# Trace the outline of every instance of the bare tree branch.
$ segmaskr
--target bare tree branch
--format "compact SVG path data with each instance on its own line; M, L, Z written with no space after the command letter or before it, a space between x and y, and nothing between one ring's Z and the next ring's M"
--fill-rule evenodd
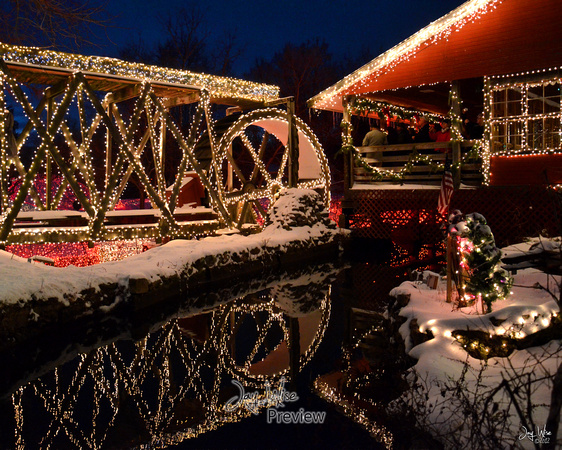
M0 40L5 43L24 45L55 46L70 49L75 49L82 44L96 44L92 38L95 29L106 27L110 19L102 18L107 2L97 4L91 0L82 1L78 0L4 0L0 5Z

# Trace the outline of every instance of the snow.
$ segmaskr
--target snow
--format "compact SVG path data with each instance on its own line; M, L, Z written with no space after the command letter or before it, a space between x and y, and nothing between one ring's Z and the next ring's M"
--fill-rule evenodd
M452 303L447 303L444 281L441 281L437 290L430 289L424 282L406 282L391 291L392 297L401 294L411 294L411 299L408 305L401 310L400 315L407 318L407 322L402 325L401 332L406 342L407 350L411 349L410 337L408 333L410 320L416 318L422 333L429 329L436 337L443 336L447 340L454 340L450 335L444 336L455 329L476 329L483 330L491 334L503 335L509 332L530 334L548 326L551 316L559 312L558 306L552 297L545 290L534 287L537 283L545 287L553 284L553 280L546 274L535 269L527 269L514 276L515 281L512 293L507 299L495 302L492 313L480 314L481 310L478 306L455 309ZM495 327L490 320L491 318L504 321L499 325ZM522 316L531 316L526 321ZM515 337L524 337L519 334Z
M68 210L49 210L45 211L26 211L18 213L17 218L18 220L33 221L47 220L68 219L82 218L87 219L88 217L86 213L84 212Z
M516 256L534 254L539 254L545 251L549 252L560 251L561 247L561 239L550 239L540 236L526 240L527 241L510 246L502 249L503 256L515 257Z
M121 261L114 261L86 267L76 267L56 268L0 251L0 307L7 305L22 304L31 299L55 301L68 305L69 299L83 291L92 288L97 292L102 284L129 285L129 280L143 278L151 282L178 274L190 264L204 257L220 255L227 251L234 252L249 252L253 250L256 255L266 247L283 249L291 242L323 238L327 236L335 237L344 231L318 223L311 226L294 227L286 230L275 221L260 233L248 236L234 235L223 235L194 240L176 240ZM294 189L281 198L276 214L292 214L298 198L306 195L319 197L317 193L311 190Z
M262 247L266 244L270 246L283 246L287 241L307 239L314 236L320 237L320 229L308 230L276 230L272 233L265 231L259 235L245 236L221 236L206 238L196 241L175 240L141 254L132 256L123 261L103 263L95 266L58 268L32 262L4 251L0 251L0 303L8 304L30 298L55 298L63 302L65 293L77 292L103 284L118 283L128 278L145 278L152 282L161 278L174 275L184 266L206 256L221 254L227 249L235 252L248 251L253 248Z
M453 388L444 390L444 386L454 386L462 381L464 393L473 393L474 402L485 392L490 392L505 379L515 379L523 373L532 380L533 390L532 398L534 423L542 429L547 421L553 377L562 361L561 342L552 341L545 345L514 351L508 358L492 357L486 361L473 358L463 348L462 344L454 337L454 330L482 330L491 335L506 335L517 339L529 335L549 326L552 317L560 313L559 306L550 294L536 286L548 287L554 295L559 295L558 284L561 280L534 269L523 269L514 276L514 285L511 295L504 300L493 303L493 313L481 314L481 308L471 307L456 309L452 303L447 303L445 282L441 280L437 289L430 289L423 281L405 282L391 291L391 295L410 294L410 303L399 311L399 315L406 318L406 322L400 327L400 333L405 341L408 354L417 360L409 375L410 381L423 379L423 395L427 395L422 426L435 435L445 439L447 449L460 445L471 446L468 426L455 429L469 419L459 412L464 408ZM523 433L520 420L504 389L494 394L493 399L509 414L504 433L505 448L533 448L533 443L525 437L519 438ZM434 338L416 346L412 345L410 323L413 319L417 320L420 332L432 331ZM505 254L528 251L535 241L504 249ZM539 381L545 374L550 374L550 379ZM418 391L409 398L410 402L419 395ZM455 433L458 441L449 440ZM545 244L550 248L557 244ZM424 272L425 278L431 272ZM407 393L401 400L406 401Z

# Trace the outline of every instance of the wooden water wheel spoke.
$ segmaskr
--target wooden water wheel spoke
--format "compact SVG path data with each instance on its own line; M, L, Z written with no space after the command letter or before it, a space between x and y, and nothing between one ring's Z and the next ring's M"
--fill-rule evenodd
M267 187L261 188L253 188L247 192L245 196L246 200L252 201L256 201L260 199L266 198L271 194L271 190Z
M237 162L234 160L233 155L229 152L225 152L226 156L230 164L230 165L236 174L242 184L243 184L247 183L246 179L238 166Z
M247 189L241 191L229 192L224 195L225 200L229 202L254 201L268 197L271 193L271 190L268 188L248 188L251 184L246 184Z
M270 134L266 131L265 130L262 140L259 151L258 158L260 161L263 160L267 145ZM257 165L254 169L250 178L250 181L255 184L258 173L258 167Z
M281 163L277 176L276 181L279 183L283 183L283 177L285 173L286 167L287 169L288 156L288 152L286 148L285 148L283 152Z
M255 151L252 145L247 136L243 134L242 136L242 140L246 148L252 157L255 165L250 179L254 184L256 176L259 168L267 183L271 181L271 178L268 172L259 156Z
M241 228L244 223L249 223L248 216L250 212L250 206L249 202L245 201L244 202L241 209L240 214L238 218L237 225L238 228Z
M255 201L254 203L256 207L260 212L260 214L264 217L268 216L267 215L267 212L264 207L263 207L259 201Z

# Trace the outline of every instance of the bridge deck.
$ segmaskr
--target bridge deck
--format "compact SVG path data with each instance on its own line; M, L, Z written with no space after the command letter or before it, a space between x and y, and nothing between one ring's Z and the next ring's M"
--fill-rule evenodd
M62 240L67 239L72 242L87 240L89 229L88 225L89 217L84 211L60 210L45 210L43 211L27 211L19 213L14 224L13 232L9 239L9 244L51 241L51 237L58 236ZM104 227L108 236L125 239L136 238L159 238L159 221L163 216L160 210L149 208L134 210L115 210L107 212L104 221ZM220 225L216 212L209 207L185 205L175 209L173 216L181 233L202 234L214 233L219 229Z

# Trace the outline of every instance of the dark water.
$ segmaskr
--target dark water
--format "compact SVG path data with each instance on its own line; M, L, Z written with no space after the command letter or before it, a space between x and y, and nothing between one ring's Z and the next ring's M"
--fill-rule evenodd
M399 356L399 344L391 340L380 313L385 310L389 291L407 277L409 268L421 258L434 264L434 250L425 248L409 249L390 243L358 243L355 252L344 262L309 267L193 297L173 299L138 312L127 306L109 316L51 331L45 336L4 349L0 356L2 375L0 379L0 445L4 448L299 448L383 448L393 439L395 448L407 448L407 439L380 412L386 403L399 394L401 386L400 372L408 362ZM305 423L305 413L318 413L322 423ZM241 389L255 401L240 402ZM277 423L291 417L293 423Z

